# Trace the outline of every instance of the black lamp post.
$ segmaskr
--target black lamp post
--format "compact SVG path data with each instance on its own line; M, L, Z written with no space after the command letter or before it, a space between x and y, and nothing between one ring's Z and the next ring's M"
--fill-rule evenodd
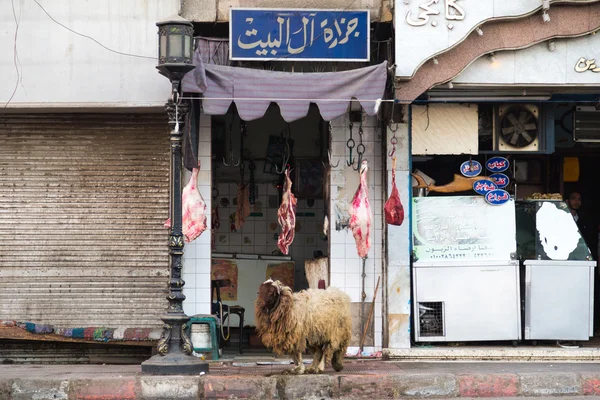
M185 327L190 318L184 313L182 304L185 298L182 292L185 283L182 278L182 259L184 243L182 231L182 213L181 180L182 163L181 152L182 134L181 129L184 124L184 118L189 109L189 103L180 99L181 89L181 81L185 75L196 67L192 64L193 42L193 25L178 15L165 21L156 23L159 28L159 61L157 69L171 81L172 87L171 97L165 106L171 128L170 136L171 160L170 193L170 213L171 227L168 241L170 274L168 299L169 304L165 314L161 318L164 323L163 334L157 346L158 354L142 363L142 372L146 374L167 375L197 374L208 371L208 363L192 355L192 344L186 333Z

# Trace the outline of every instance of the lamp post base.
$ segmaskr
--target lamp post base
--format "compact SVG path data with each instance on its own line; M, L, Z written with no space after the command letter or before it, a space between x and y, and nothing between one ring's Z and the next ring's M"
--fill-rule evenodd
M183 354L184 353L174 352L164 356L157 354L141 364L142 373L150 375L197 375L203 372L208 373L210 364L196 357Z

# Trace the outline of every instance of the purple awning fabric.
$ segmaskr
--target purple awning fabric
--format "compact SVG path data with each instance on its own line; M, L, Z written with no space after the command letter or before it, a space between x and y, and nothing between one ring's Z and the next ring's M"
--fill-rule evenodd
M207 64L203 63L197 51L194 56L195 70L187 74L183 80L183 91L190 93L202 93L204 98L203 105L204 112L209 115L224 115L233 101L242 120L249 121L261 118L267 110L271 102L277 103L284 121L291 122L297 120L307 115L310 103L317 105L324 120L329 121L345 114L352 98L358 99L367 115L375 115L375 100L383 98L387 76L387 61L377 65L348 71L317 73L295 73L253 69Z

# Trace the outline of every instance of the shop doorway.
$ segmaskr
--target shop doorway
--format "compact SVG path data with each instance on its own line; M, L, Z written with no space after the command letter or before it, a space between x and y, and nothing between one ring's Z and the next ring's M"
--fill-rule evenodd
M259 285L269 278L279 280L296 291L308 288L312 275L307 277L305 264L319 262L323 266L321 273L328 277L329 232L324 232L324 220L328 205L325 198L327 155L329 144L329 131L316 106L312 104L306 117L290 123L284 121L276 104L272 104L262 118L246 122L241 119L233 103L226 115L212 117L212 169L213 237L211 248L211 280L229 280L229 284L220 287L221 304L244 307L244 348L263 348L260 341L254 334L254 303ZM297 199L294 237L286 253L278 244L280 229L278 210L281 204L284 190L286 168L292 182L292 192ZM231 327L231 348L236 350L239 332ZM212 302L217 301L213 294Z

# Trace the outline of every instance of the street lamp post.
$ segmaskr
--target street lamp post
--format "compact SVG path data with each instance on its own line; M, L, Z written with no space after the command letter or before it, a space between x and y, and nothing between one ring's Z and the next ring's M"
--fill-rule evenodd
M181 91L181 81L186 74L195 68L192 62L193 44L193 25L178 15L165 21L156 23L159 29L159 62L157 68L161 74L167 77L172 84L171 97L165 106L171 128L170 137L170 159L171 163L170 190L170 214L171 226L168 243L170 275L168 301L168 307L165 314L161 318L164 323L163 332L157 346L158 354L142 363L142 372L146 374L159 375L187 375L208 372L208 363L192 355L192 344L187 335L185 328L189 318L183 311L183 287L185 283L182 278L182 259L184 243L182 231L182 212L181 181L182 161L181 152L182 134L181 129L184 124L184 118L189 109L189 103L180 99Z

